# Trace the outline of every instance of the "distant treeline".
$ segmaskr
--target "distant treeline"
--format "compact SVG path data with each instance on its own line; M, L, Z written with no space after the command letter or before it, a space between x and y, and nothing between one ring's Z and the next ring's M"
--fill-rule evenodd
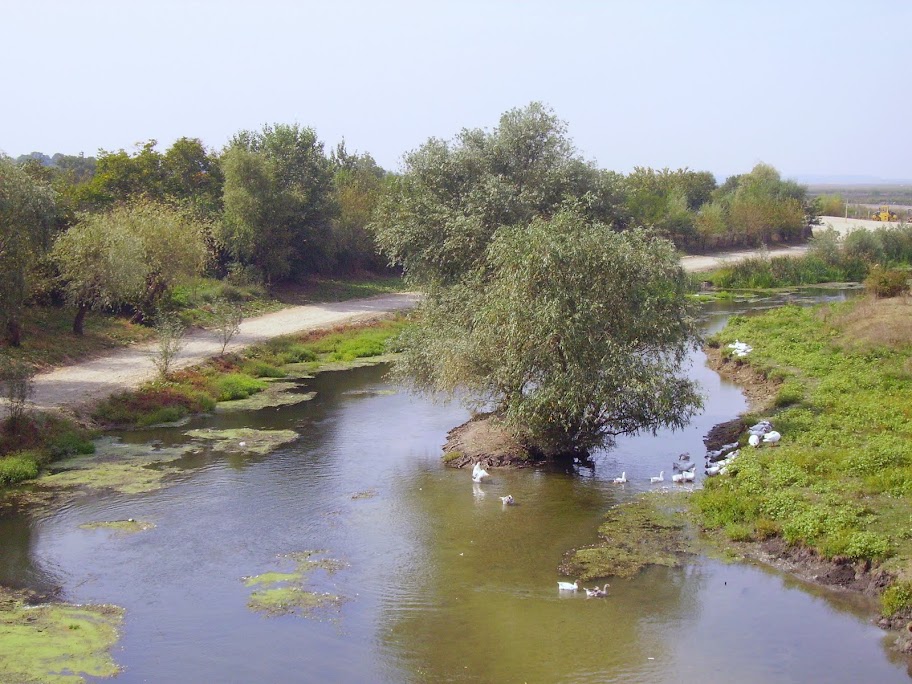
M381 168L369 153L350 153L343 142L328 151L312 128L280 124L237 133L222 150L207 149L199 139L182 138L162 152L152 139L132 150L100 151L93 157L34 152L14 160L0 154L0 321L11 344L18 341L18 311L38 293L47 300L65 301L81 310L129 306L138 312L151 312L162 295L183 276L199 273L271 284L316 276L386 271L393 256L380 254L371 222L384 198L400 191L402 176ZM576 157L567 172L571 191L617 231L637 226L653 227L683 250L702 250L804 240L817 210L803 186L782 179L775 169L763 163L718 185L709 171L638 168L628 175L600 169ZM421 149L427 151L427 172L457 186L471 170L433 151L444 142L431 140ZM510 174L536 168L538 156L549 153L531 128L528 140L518 142L528 158L510 161Z

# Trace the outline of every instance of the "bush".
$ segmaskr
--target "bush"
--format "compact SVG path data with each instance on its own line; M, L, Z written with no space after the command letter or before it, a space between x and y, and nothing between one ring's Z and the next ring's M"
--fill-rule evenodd
M40 458L36 452L25 451L8 456L0 457L0 486L9 486L25 480L32 479L38 475Z
M886 589L881 596L881 605L883 615L888 617L900 612L912 608L912 582L904 581L906 582L897 582Z
M244 399L266 388L268 384L264 381L241 373L234 373L216 378L214 383L216 388L218 401L226 401L231 400Z
M879 298L887 298L899 296L909 291L909 272L897 269L888 269L876 264L870 269L869 274L864 283L866 290Z

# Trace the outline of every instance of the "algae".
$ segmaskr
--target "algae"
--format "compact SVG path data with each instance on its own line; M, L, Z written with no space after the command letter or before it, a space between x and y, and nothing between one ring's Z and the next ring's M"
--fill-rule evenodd
M220 452L231 452L254 453L264 455L287 443L296 440L299 435L293 430L261 430L246 428L221 430L203 429L191 430L183 433L191 438L205 440L211 443L211 449Z
M279 381L270 383L266 389L247 398L220 402L216 406L216 412L239 411L252 411L267 408L274 408L301 403L312 399L316 396L316 392L302 393L295 393L290 391L298 386L298 383Z
M97 440L95 454L75 457L54 463L51 471L39 477L35 482L38 488L64 488L109 489L128 494L147 492L162 488L164 477L177 473L178 469L163 464L180 459L196 447L191 444L168 447L144 444L129 444L110 437Z
M313 558L322 551L303 551L286 554L279 558L295 563L295 572L281 572L273 571L242 578L246 587L268 587L253 591L248 600L248 607L252 610L263 613L268 616L295 614L311 618L318 609L339 606L344 600L340 597L329 593L309 591L305 586L309 575L313 570L321 569L330 575L345 566L344 562L330 558Z
M15 592L0 587L0 681L26 683L35 682L65 684L84 682L86 677L113 677L120 671L110 654L110 650L119 637L118 629L123 620L123 609L109 605L77 605L58 603L29 605L35 598L24 592Z
M114 532L122 536L152 529L156 526L154 523L132 519L127 520L107 521L100 521L81 524L79 528L87 530L106 529Z
M348 361L312 361L287 364L281 367L286 374L286 379L311 379L318 373L346 370L394 362L398 356L397 354L384 354L375 356L358 358Z
M630 503L619 505L608 512L598 532L601 541L595 545L568 552L560 568L561 572L584 581L613 576L625 578L631 577L648 565L679 566L684 553L692 553L693 543L686 532L682 512L671 507L678 497L658 494L647 494Z
M355 493L351 497L352 500L359 500L372 498L376 496L377 494L376 490L367 490Z

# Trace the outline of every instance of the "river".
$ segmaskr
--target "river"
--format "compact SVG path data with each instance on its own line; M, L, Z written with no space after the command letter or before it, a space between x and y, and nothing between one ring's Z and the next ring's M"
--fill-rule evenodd
M408 394L385 382L383 366L324 373L302 384L317 397L299 405L199 418L187 427L131 432L118 437L132 443L177 443L189 427L249 427L297 430L301 438L264 457L204 452L183 458L168 488L137 495L107 493L79 498L62 508L29 510L0 517L0 583L57 591L66 601L120 604L127 610L122 635L113 656L124 669L117 682L810 682L906 682L906 663L892 655L883 632L869 623L870 605L859 599L825 592L758 565L694 557L679 569L653 568L630 580L613 580L606 600L558 593L556 568L565 550L595 541L595 531L605 510L644 491L674 485L650 485L648 477L667 471L679 452L703 455L702 437L712 425L734 417L746 407L741 392L705 367L703 353L695 352L691 371L707 392L706 410L683 431L621 439L613 449L595 454L593 468L493 471L493 482L473 488L468 472L443 468L439 452L447 431L468 418L462 407ZM316 569L306 577L306 588L339 596L342 602L310 615L265 616L246 607L252 591L241 578L291 568L282 555L307 550L343 562L338 572ZM153 522L156 528L128 536L79 528L82 523L128 518ZM752 307L731 303L706 306L706 330L718 329L730 313ZM497 497L512 493L518 505L505 508ZM609 482L624 470L630 482L622 487Z

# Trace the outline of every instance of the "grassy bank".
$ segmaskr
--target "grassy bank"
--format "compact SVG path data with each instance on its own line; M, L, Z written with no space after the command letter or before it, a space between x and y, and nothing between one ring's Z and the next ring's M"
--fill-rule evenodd
M912 300L906 298L864 300L812 309L788 306L754 317L733 317L714 342L724 345L738 339L755 348L748 357L728 363L746 363L776 386L774 423L782 438L779 448L745 449L728 476L713 478L693 499L703 525L737 541L757 541L779 536L792 546L811 548L824 558L847 559L879 564L898 578L883 596L887 614L912 607L912 487L912 324Z
M239 353L213 358L204 364L175 373L166 381L160 380L148 383L136 390L115 395L101 402L93 412L92 418L102 425L112 427L140 427L179 420L188 415L212 410L218 402L246 399L268 388L270 379L285 378L291 371L288 366L295 363L294 374L317 371L331 364L342 364L386 354L405 323L404 318L398 317L361 325L275 338L265 343L250 347Z
M174 286L162 303L164 309L176 312L187 326L208 327L214 324L214 304L223 300L237 304L248 318L289 306L324 301L340 301L402 291L404 287L399 276L371 277L352 279L315 279L303 284L285 285L270 292L257 285L238 285L209 278L195 278ZM1 355L27 362L39 371L74 363L102 354L113 349L151 340L155 333L151 327L130 322L129 316L102 312L90 312L85 318L85 334L79 337L71 332L76 311L72 307L48 305L30 305L24 310L22 344L19 348L0 346Z
M779 288L830 282L861 282L870 275L872 268L908 268L912 263L912 225L907 224L894 228L880 228L876 230L856 229L840 240L835 231L827 231L812 238L807 255L801 256L774 256L764 255L743 260L716 270L709 274L701 274L701 278L710 282L716 287L726 289Z
M42 467L51 462L79 454L94 453L93 434L69 420L52 414L27 414L16 419L8 418L0 423L0 489L34 478L38 475Z

